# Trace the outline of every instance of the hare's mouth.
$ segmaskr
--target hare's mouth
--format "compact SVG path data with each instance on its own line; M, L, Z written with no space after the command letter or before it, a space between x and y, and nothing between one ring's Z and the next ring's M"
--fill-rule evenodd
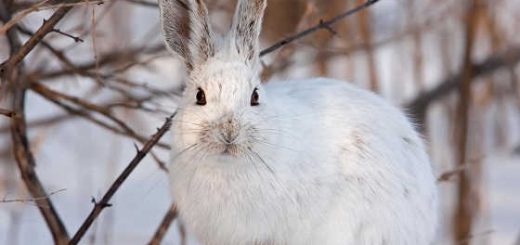
M239 155L240 151L239 147L235 144L223 144L220 150L220 154L222 155L229 156L235 156L235 157Z

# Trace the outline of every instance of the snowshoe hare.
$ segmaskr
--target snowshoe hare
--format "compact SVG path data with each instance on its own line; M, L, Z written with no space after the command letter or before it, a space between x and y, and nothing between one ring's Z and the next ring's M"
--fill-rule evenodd
M436 225L437 192L434 177L423 142L402 112L376 95L345 82L323 78L261 83L259 76L259 36L266 0L239 0L229 33L224 36L216 36L209 24L208 12L203 0L160 0L162 31L169 49L183 58L189 74L177 114L173 122L172 160L170 167L171 189L181 217L188 229L203 245L252 245L257 244L286 245L318 244L323 245L418 245L431 243Z

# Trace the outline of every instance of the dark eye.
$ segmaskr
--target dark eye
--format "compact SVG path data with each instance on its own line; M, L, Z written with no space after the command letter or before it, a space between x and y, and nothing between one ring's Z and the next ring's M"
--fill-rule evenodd
M206 99L204 91L200 88L199 87L196 95L196 104L199 105L206 105Z
M259 105L259 95L257 90L259 89L255 88L251 96L251 106L255 106Z

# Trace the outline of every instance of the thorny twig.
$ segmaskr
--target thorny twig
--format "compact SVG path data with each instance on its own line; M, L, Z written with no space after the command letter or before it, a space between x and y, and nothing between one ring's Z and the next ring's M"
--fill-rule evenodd
M11 135L13 152L23 181L29 192L33 198L48 196L34 168L36 164L34 157L31 151L27 134L27 128L25 114L25 99L27 83L22 77L23 71L23 66L19 65L26 56L54 27L65 15L70 9L70 7L63 7L55 11L48 21L44 21L43 25L22 46L14 29L7 30L7 35L10 45L11 55L7 61L2 64L0 72L3 80L11 84L12 104L13 111L16 115L11 122ZM35 200L36 204L46 223L53 237L55 244L64 244L69 240L67 231L53 204L49 198ZM11 19L8 2L1 1L0 6L3 21Z
M44 86L41 83L31 82L31 89L51 102L70 113L84 118L98 125L115 133L133 138L141 142L145 142L146 138L138 134L126 124L126 123L109 113L108 108L99 106L82 100L76 97L70 96L50 89ZM98 119L91 114L92 111L97 113L114 122L118 127L106 123ZM82 108L83 109L77 109L61 101L60 98L73 103ZM157 143L157 145L163 148L169 149L169 145L162 143Z
M46 35L53 30L55 25L59 22L72 7L61 7L48 19L50 20L45 20L40 28L35 32L33 36L30 37L28 41L24 43L16 53L10 56L8 60L4 63L0 72L4 73L3 76L9 76L10 70L23 60L26 56L43 38Z
M330 25L332 25L340 20L349 16L364 9L365 9L379 1L380 0L368 0L368 1L349 10L330 19L325 21L321 20L314 26L293 35L283 39L277 42L271 46L265 49L260 52L260 56L263 56L276 50L296 40L304 37L321 29L325 29L333 33L335 32Z
M72 39L76 42L84 42L84 40L79 37L71 35L71 34L64 32L59 29L53 29L52 31L60 34L64 36L68 37Z
M166 119L165 123L158 129L157 133L152 136L143 146L140 150L138 148L136 155L128 165L113 183L108 190L103 196L99 202L95 202L95 204L92 210L80 227L71 240L69 244L77 244L81 239L95 220L103 210L111 205L109 202L113 196L123 183L152 148L154 146L158 143L160 139L170 128L172 119L175 114Z
M0 35L8 31L14 26L22 19L29 14L35 11L38 11L40 7L44 5L45 3L49 1L50 0L44 0L42 1L34 4L20 12L11 17L6 23L0 27Z

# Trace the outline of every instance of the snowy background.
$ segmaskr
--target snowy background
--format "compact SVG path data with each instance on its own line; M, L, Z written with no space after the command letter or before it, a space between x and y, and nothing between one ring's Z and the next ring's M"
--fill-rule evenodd
M352 16L334 26L335 36L327 31L320 31L263 58L266 66L263 74L266 81L314 76L328 76L343 79L374 90L395 104L404 105L423 92L433 89L461 69L465 42L466 8L471 1L449 0L382 0L365 12ZM57 26L60 30L82 38L85 42L77 42L55 32L44 38L76 64L91 63L112 52L124 53L138 47L138 62L128 67L124 60L113 64L99 64L88 70L96 74L118 74L114 77L92 76L71 72L60 76L41 78L42 83L53 89L99 105L115 101L127 101L126 94L118 92L113 86L139 97L152 96L142 103L149 110L118 107L113 110L114 115L121 118L139 134L148 138L175 109L176 94L180 89L184 73L178 61L163 49L159 28L158 10L154 5L128 0L111 0L100 4L78 3ZM468 129L468 167L465 171L471 178L473 220L469 239L472 244L520 245L520 95L517 60L508 65L474 79ZM92 196L98 200L135 154L134 143L141 144L132 138L113 133L79 116L71 115L30 89L26 99L29 140L37 163L36 170L48 193L57 192L50 196L70 235L75 232L93 207ZM143 244L149 241L170 205L167 176L151 156L147 156L118 191L111 202L112 207L105 209L84 238L81 244ZM43 219L21 180L16 164L11 152L10 118L0 116L0 200L0 244L52 244L52 238ZM478 63L493 55L520 49L520 3L514 0L481 0L475 14L476 30L471 58ZM333 16L362 1L338 1L270 0L262 37L264 47L290 34L315 24L318 20ZM456 169L457 147L453 140L458 96L456 90L432 103L427 110L425 135L437 175ZM457 175L439 183L442 194L441 224L437 244L464 244L452 240L452 226L457 198ZM24 59L25 71L49 73L67 68L41 44ZM234 5L233 1L207 1L215 28L223 32L228 25ZM42 10L32 12L20 19L19 25L34 32L54 11L56 1L49 1ZM178 223L174 223L163 240L163 244L180 244ZM0 38L0 61L9 58L9 45L4 34ZM168 152L157 146L153 151L157 158L167 163ZM9 108L9 93L0 93L0 108ZM129 86L117 83L117 79L135 82L140 86ZM31 6L32 2L21 2L18 11ZM161 142L169 143L169 134ZM23 43L28 36L19 35ZM143 47L159 47L150 51ZM28 201L7 202L15 199Z

